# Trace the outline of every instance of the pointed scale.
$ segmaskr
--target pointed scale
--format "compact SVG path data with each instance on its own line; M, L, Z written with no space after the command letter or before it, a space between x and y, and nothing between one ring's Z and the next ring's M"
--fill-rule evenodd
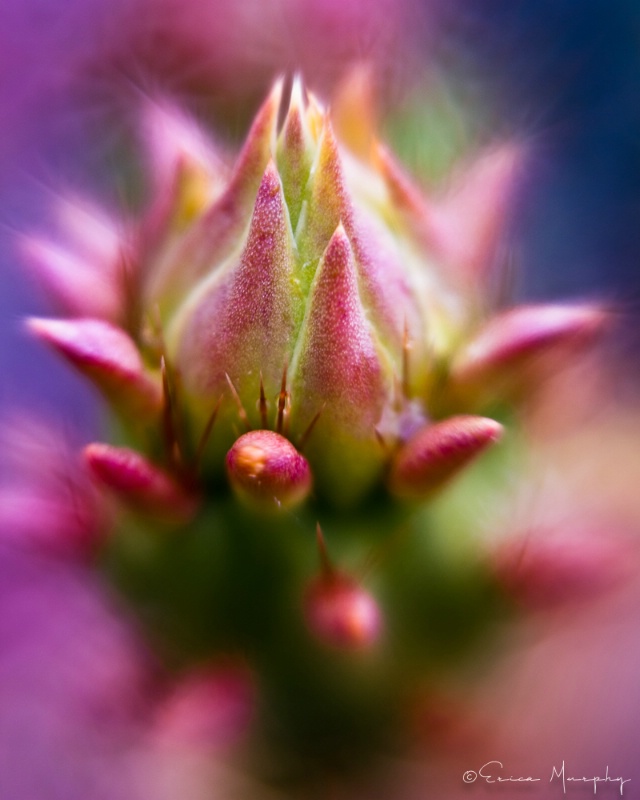
M237 250L251 216L251 210L265 169L274 149L278 112L283 84L279 81L257 114L244 145L234 167L227 187L181 241L166 254L150 277L147 292L149 301L158 302L164 308L176 303L182 293Z
M556 357L571 357L575 350L591 342L605 327L608 317L604 309L595 305L577 305L550 304L517 307L494 317L460 352L454 359L450 374L450 388L454 395L462 397L491 397L505 392L510 393L521 385L528 385L527 374L530 368L548 363L554 364Z
M523 149L512 143L506 143L483 154L478 158L438 203L433 204L431 216L431 235L436 256L454 271L464 285L484 284L491 268L494 264L498 245L513 214L513 208L522 175Z
M95 317L115 322L123 317L124 305L124 296L113 270L82 257L74 252L42 239L30 237L21 241L20 250L25 262L43 285L47 292L66 314Z
M194 497L188 493L175 481L173 477L152 463L139 453L130 449L99 443L87 445L84 451L84 457L94 478L113 493L126 505L159 518L164 518L170 522L179 522L188 520L196 510L197 505Z
M432 208L427 198L406 173L386 147L377 141L374 147L374 163L384 179L389 199L389 204L396 215L400 218L407 229L430 253L433 249L434 243L431 228Z
M319 410L323 409L309 442L309 453L315 453L314 472L317 465L327 484L340 494L349 487L357 491L370 481L379 468L380 450L373 431L390 393L391 376L386 374L377 350L365 310L360 301L354 257L347 235L341 224L335 231L319 265L311 290L307 314L292 369L292 412L298 432L302 432Z
M370 161L377 127L378 110L376 101L378 96L371 64L361 62L351 67L336 90L332 104L332 115L339 138L349 149L363 161Z
M268 397L277 391L283 366L288 357L294 331L302 314L302 304L293 282L293 243L280 181L274 164L270 161L260 186L246 245L237 265L220 281L214 279L203 287L185 308L183 328L178 333L179 362L184 365L183 372L185 386L199 396L210 398L226 389L228 374L246 407L253 410L258 394L260 370Z
M67 359L97 385L113 404L143 421L147 416L158 414L161 406L161 388L158 381L151 378L146 372L139 352L133 340L121 329L103 320L91 319L59 320L53 319L31 318L26 322L29 330Z
M148 99L143 108L142 126L153 186L153 199L143 221L139 239L141 263L148 264L156 260L161 263L191 225L195 224L224 190L229 178L229 170L213 143L203 130L172 102L162 98L157 100Z
M375 161L385 181L391 205L408 230L424 248L441 275L458 286L464 287L484 281L493 262L500 239L505 230L522 176L523 150L513 144L507 143L480 156L440 198L429 198L418 188L386 148L377 144L374 155Z
M416 361L421 364L428 358L424 342L423 317L418 296L425 293L423 286L418 286L407 265L405 253L399 250L397 243L375 213L363 206L354 207L350 194L339 146L327 117L324 124L319 150L312 172L306 226L299 238L301 250L306 263L313 265L339 223L343 225L352 247L358 274L360 295L379 338L398 363L401 358L404 330L407 323L417 343ZM311 278L303 275L303 284Z
M298 237L302 260L304 264L315 265L327 247L338 225L343 224L348 231L351 222L352 210L345 181L337 142L327 114L325 114L315 159L312 168L307 193L307 202L303 219L304 226ZM304 277L303 282L306 290L314 274L309 271Z
M210 201L222 191L228 178L228 170L210 137L186 114L172 102L164 99L156 100L150 99L144 104L142 126L146 140L156 193L160 196L177 189L184 192L182 208L184 223L194 218Z
M277 149L277 162L293 231L295 231L301 211L304 193L309 177L313 160L315 142L304 107L303 88L300 77L296 77L293 84L289 109L279 139Z
M61 232L62 245L36 236L25 236L20 238L18 246L28 266L67 314L103 318L115 322L122 321L126 314L123 263L131 263L131 244L123 225L100 209L83 199L56 197L54 210Z

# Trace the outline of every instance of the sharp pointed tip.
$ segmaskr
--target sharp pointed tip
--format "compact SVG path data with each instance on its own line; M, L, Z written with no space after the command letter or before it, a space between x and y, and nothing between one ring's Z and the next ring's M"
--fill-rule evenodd
M279 172L273 155L271 155L268 160L262 177L257 203L263 197L265 192L270 196L277 194L281 189L281 182Z
M277 75L274 80L269 94L269 99L275 98L279 99L283 91L283 89L287 81L287 77L286 73L282 72Z
M353 250L349 236L341 220L335 229L323 254L321 261L321 269L335 270L338 266L342 269L350 270L353 262Z
M319 521L317 521L315 530L316 534L316 542L320 553L323 559L327 556L326 547L326 543L323 531L321 525Z
M289 112L296 111L302 114L305 108L305 98L306 92L303 78L301 72L296 72L293 76L289 107Z

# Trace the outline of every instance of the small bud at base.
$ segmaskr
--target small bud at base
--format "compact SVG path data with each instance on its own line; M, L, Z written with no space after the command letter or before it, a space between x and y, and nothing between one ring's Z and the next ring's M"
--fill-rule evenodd
M300 503L309 495L312 483L311 471L308 462L284 436L269 430L249 431L240 437L227 453L226 462L227 471L231 485L238 494L263 507L289 508Z
M337 648L356 649L371 647L378 639L382 628L379 608L374 598L350 579L335 575L324 575L311 585L307 592L305 600L305 616L310 629L322 641Z

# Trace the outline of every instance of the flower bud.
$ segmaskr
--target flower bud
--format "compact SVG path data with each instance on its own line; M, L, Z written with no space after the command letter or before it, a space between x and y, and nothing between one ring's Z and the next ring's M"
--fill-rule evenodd
M354 649L370 647L377 641L381 633L382 623L379 607L374 598L354 581L347 577L331 572L325 572L310 585L305 598L305 616L310 629L319 639L328 644L339 648Z
M304 501L311 490L312 478L308 462L285 437L269 430L259 430L246 433L237 440L227 454L226 461L227 472L232 486L238 494L264 507L290 508Z
M420 498L432 492L454 476L485 449L500 438L503 428L498 422L488 418L472 416L456 416L425 427L404 444L394 458L388 480L390 491L398 496Z
M606 315L594 306L534 306L498 314L479 331L479 316L496 305L488 275L500 243L499 227L510 214L522 148L508 142L479 158L465 177L440 197L426 196L375 140L369 84L363 74L353 75L331 114L294 78L288 110L281 106L283 84L279 81L259 111L235 162L222 165L223 152L172 106L144 104L150 190L143 209L121 225L67 203L70 250L30 238L27 249L72 321L31 320L30 329L93 380L117 406L133 449L93 443L84 450L84 479L39 456L27 457L46 477L0 490L0 532L19 541L100 557L111 494L136 513L110 515L117 546L108 548L105 570L139 609L171 665L185 671L159 700L144 747L185 750L178 755L210 765L210 750L243 730L255 705L251 684L235 669L201 664L203 659L238 650L251 656L265 718L256 733L268 731L282 785L296 783L300 765L361 764L378 748L403 735L398 701L416 706L416 682L438 676L443 665L465 668L506 610L508 595L532 607L605 585L625 558L603 541L527 541L523 548L489 550L468 528L480 492L489 504L497 493L496 459L488 459L492 497L480 469L430 507L432 495L502 436L499 422L470 414L489 398L498 404L530 395L540 366L566 366L570 355L599 329ZM345 562L360 561L384 588L383 601L366 591L361 579L333 568L318 524L319 571L308 573L309 542L290 534L293 523L304 529L314 512L336 532L336 549ZM466 723L435 687L425 723L437 741L464 739ZM530 425L509 454L509 466L535 433ZM442 533L435 543L414 534L431 521ZM243 502L267 517L268 542ZM181 531L166 543L152 531ZM285 641L295 641L295 658L282 649ZM95 268L99 274L94 292L87 273ZM218 484L226 468L228 490Z

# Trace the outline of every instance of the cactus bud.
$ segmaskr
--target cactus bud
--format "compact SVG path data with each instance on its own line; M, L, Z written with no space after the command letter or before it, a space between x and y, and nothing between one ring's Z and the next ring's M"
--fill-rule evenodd
M37 515L57 514L64 524L41 531L0 491L0 514L26 537L62 535L76 507L88 509L76 526L100 551L104 568L141 611L152 636L186 676L162 702L154 730L160 743L210 745L247 710L242 688L200 666L242 651L262 693L257 707L282 759L271 774L300 775L314 758L313 775L381 743L404 740L396 702L414 694L416 677L441 674L444 663L459 668L504 612L504 594L534 598L598 581L607 548L575 541L554 554L528 546L521 561L506 551L488 558L474 506L497 496L506 458L527 445L527 436L513 436L518 448L499 450L487 473L432 502L435 493L501 436L503 427L492 418L474 415L488 397L515 426L527 418L514 413L539 365L566 366L566 357L601 329L605 314L594 306L530 306L489 317L492 298L482 296L498 245L499 227L509 215L523 148L509 143L479 157L466 177L438 198L424 195L375 138L373 109L363 75L345 84L336 119L295 79L286 109L280 81L262 105L234 164L172 105L144 106L151 196L139 216L119 226L88 220L71 204L65 226L71 240L70 252L30 239L31 256L73 320L31 320L30 328L99 386L124 418L128 448L92 443L83 453L94 483L137 513L112 515L118 535L103 535L92 509L74 496L55 503L58 486L34 487ZM332 568L318 532L322 568L309 575L310 541L290 528L308 526L312 512L335 531L334 545L341 562L364 564L384 591L384 609L353 574ZM83 262L95 263L107 288L104 304L88 291ZM263 510L299 510L268 517L269 538L241 503ZM180 528L180 536L154 536L164 524ZM225 472L231 491L216 491ZM388 653L377 650L384 629Z
M306 591L304 602L304 613L310 631L320 640L329 645L342 649L356 649L369 647L378 640L382 627L380 611L375 599L346 574L337 571L329 557L320 523L316 527L317 544L320 560L320 575L311 582Z
M227 472L232 486L238 494L263 507L290 508L304 501L311 490L312 480L311 472L308 462L284 436L268 430L259 430L246 433L237 440L227 454L226 461Z

